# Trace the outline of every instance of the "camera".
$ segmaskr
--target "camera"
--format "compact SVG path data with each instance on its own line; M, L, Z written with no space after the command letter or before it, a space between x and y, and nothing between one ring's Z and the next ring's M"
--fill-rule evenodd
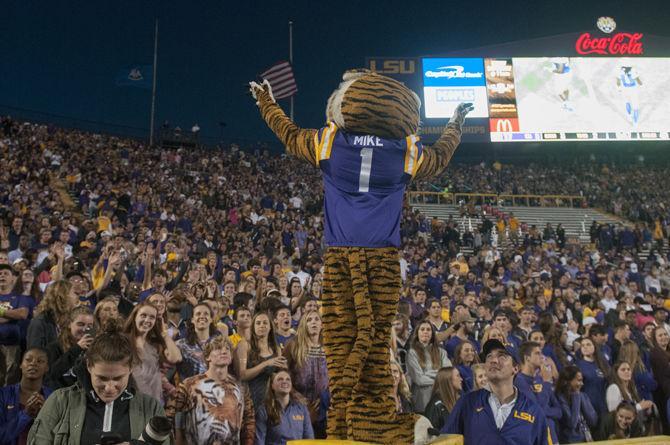
M172 425L168 418L161 416L153 416L138 439L133 439L129 441L132 445L148 444L151 445L161 445L169 439L172 427ZM101 435L100 441L100 445L116 445L124 442L124 439L117 433L106 432Z

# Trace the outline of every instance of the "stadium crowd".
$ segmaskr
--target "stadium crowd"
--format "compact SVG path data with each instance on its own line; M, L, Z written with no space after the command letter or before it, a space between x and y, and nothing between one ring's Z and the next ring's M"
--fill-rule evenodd
M325 437L329 394L319 308L322 282L322 200L319 174L290 158L270 155L266 150L159 150L131 140L3 119L0 126L0 224L0 441L0 445L66 443L69 436L77 436L76 444L100 443L101 435L117 431L124 441L137 437L153 414L166 414L177 443L282 444L291 439ZM670 262L654 242L667 238L668 201L661 170L634 167L586 165L568 170L547 166L506 166L501 172L484 165L449 166L442 184L456 191L583 194L590 203L639 222L636 230L594 225L591 246L571 244L555 230L527 230L502 250L491 248L492 222L485 221L473 235L452 221L438 222L407 207L403 212L401 272L403 287L390 345L397 410L425 414L435 430L449 430L449 416L465 393L488 386L482 346L490 339L499 340L515 366L514 386L541 406L555 444L649 435L668 431L670 387ZM641 246L653 247L647 259L640 256ZM474 248L471 256L461 254L463 244ZM64 424L64 418L81 420Z

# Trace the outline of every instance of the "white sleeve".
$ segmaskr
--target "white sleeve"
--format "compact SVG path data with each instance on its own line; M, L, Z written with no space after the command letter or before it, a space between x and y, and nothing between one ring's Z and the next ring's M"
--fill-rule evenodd
M610 384L606 392L606 399L608 411L612 412L616 410L617 406L620 404L623 399L621 392L619 388L616 384Z

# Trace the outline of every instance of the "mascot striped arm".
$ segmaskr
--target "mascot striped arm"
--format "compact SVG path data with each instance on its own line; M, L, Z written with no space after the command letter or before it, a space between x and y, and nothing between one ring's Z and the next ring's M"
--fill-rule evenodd
M461 127L472 104L461 104L439 139L432 147L423 146L418 135L421 103L417 95L400 82L367 70L353 70L345 72L342 82L329 98L326 111L327 125L320 129L302 129L289 119L275 102L269 83L250 83L250 89L264 120L292 155L320 169L324 179L324 203L326 244L322 304L324 346L326 353L331 401L327 422L328 438L391 444L411 444L415 442L415 427L420 416L409 413L398 414L392 394L393 382L390 367L390 343L392 322L397 310L401 285L399 259L399 224L405 187L412 179L423 179L440 174L448 164L460 141Z

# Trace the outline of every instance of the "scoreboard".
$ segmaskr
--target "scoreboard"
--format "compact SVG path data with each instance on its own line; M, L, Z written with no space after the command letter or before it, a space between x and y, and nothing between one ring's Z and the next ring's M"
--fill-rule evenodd
M443 58L421 58L421 65L424 112L426 119L449 119L460 102L472 102L475 108L467 117L485 122L491 142L537 142L613 140L626 141L670 140L670 58L656 57L520 57L504 58L447 57Z

